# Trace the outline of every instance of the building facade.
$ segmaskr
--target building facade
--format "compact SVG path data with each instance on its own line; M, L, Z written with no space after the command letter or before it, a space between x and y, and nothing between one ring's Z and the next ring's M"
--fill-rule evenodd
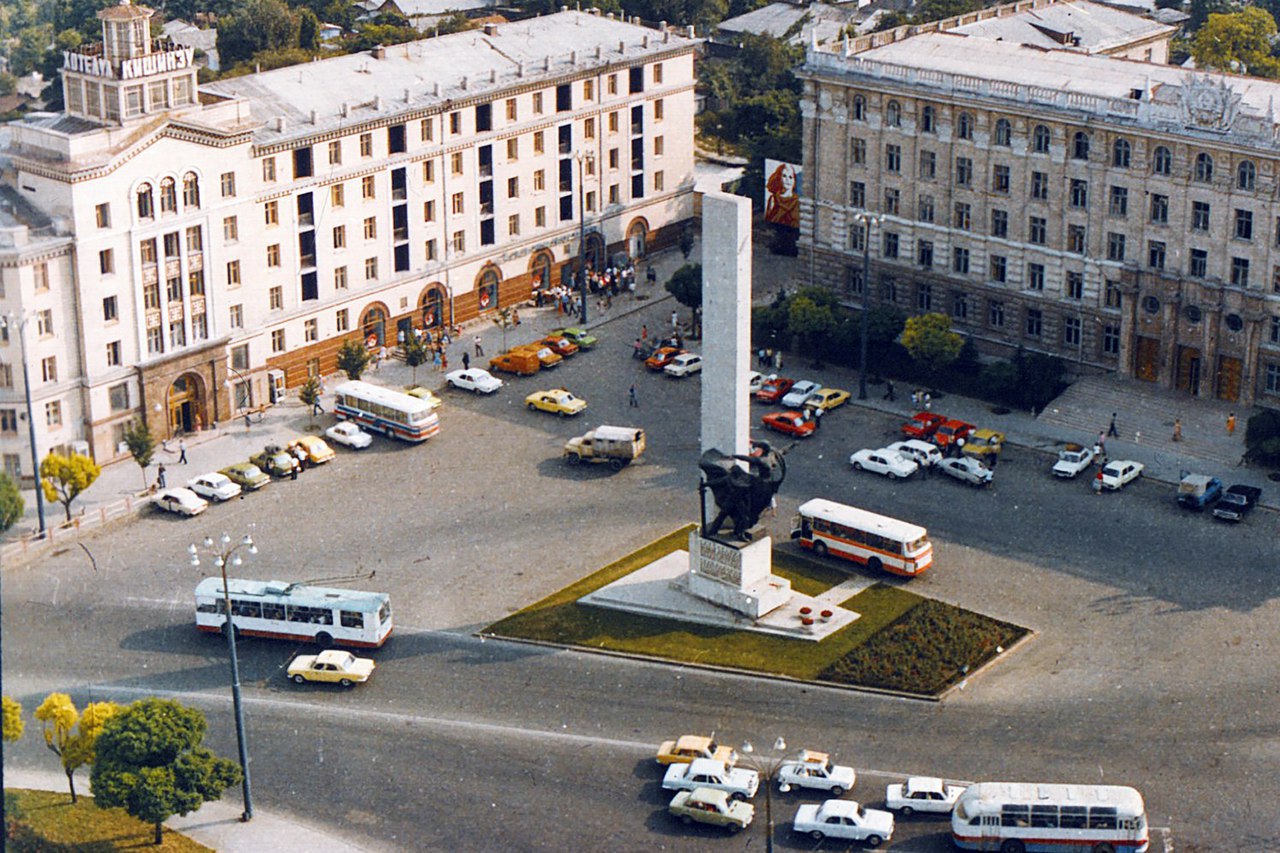
M0 313L23 319L40 453L85 445L100 463L121 457L124 425L141 417L162 437L202 428L273 402L272 392L334 369L338 346L356 335L370 347L394 346L404 330L463 322L527 300L534 287L567 281L582 254L598 265L623 250L633 258L674 239L692 213L695 40L594 14L563 13L197 86L192 50L148 37L151 10L126 3L102 11L103 42L64 56L65 113L34 115L10 126L0 188ZM29 471L18 336L0 329L0 449L10 470Z
M892 39L864 38L832 49L810 49L804 67L804 166L815 194L802 203L802 240L812 252L814 278L844 293L852 304L892 303L910 313L945 311L955 327L990 351L1008 353L1020 347L1055 354L1085 369L1109 370L1198 395L1248 403L1280 403L1280 128L1275 113L1280 84L1248 77L1214 74L1070 49L1057 50L964 34L953 30ZM865 228L859 216L870 218L871 281L863 282Z

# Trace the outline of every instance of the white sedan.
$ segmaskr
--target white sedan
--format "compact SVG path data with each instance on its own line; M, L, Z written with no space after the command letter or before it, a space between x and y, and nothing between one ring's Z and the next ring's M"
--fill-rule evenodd
M355 449L364 449L369 447L373 440L371 435L360 428L356 423L344 421L336 424L325 431L325 436L334 442Z
M793 831L808 834L817 842L827 837L860 841L871 847L876 847L891 838L894 826L894 817L890 812L862 807L858 802L852 800L830 799L821 804L801 804L793 821Z
M1103 488L1110 490L1118 490L1130 482L1141 477L1144 467L1142 463L1130 460L1117 460L1109 463L1103 467L1101 480Z
M154 505L160 509L189 517L202 513L208 507L209 503L189 489L178 487L164 490L155 496Z
M883 449L894 452L917 463L921 467L931 467L942 461L943 457L937 446L931 443L917 439L894 442Z
M221 473L213 472L196 477L188 482L188 488L197 495L203 498L219 501L226 501L241 494L241 486L231 480Z
M828 754L805 749L801 750L797 758L785 761L780 765L776 775L780 792L788 792L794 787L812 788L828 791L835 797L841 796L844 792L852 789L855 783L856 775L853 767L831 764Z
M909 816L915 812L941 813L945 814L950 813L957 799L965 789L965 786L945 784L942 779L934 777L909 777L905 783L891 784L886 787L886 807L891 810L898 811L904 816Z
M807 380L800 380L793 384L786 395L782 397L781 404L787 408L798 408L803 406L808 397L822 387L819 383Z
M765 382L765 376L757 371L751 371L748 376L747 387L749 395L753 395L762 388Z
M989 485L993 478L993 473L978 461L970 457L944 459L937 467L941 472L968 484L979 487Z
M503 386L502 380L496 378L486 370L479 368L469 368L471 369L457 370L446 374L446 381L449 387L471 391L475 393L488 394L494 393Z
M878 450L861 449L850 456L850 464L856 470L866 470L886 476L890 479L906 478L916 473L919 468L917 463L890 449L886 448Z

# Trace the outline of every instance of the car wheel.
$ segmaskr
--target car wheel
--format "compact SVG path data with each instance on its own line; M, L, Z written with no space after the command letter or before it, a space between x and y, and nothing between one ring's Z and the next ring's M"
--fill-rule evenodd
M731 834L735 834L739 832L743 829L742 825L735 823L729 823L728 826L728 830Z
M877 835L870 835L865 841L866 846L871 847L877 847L881 844L883 839Z
M821 557L825 557L828 553L828 549L824 542L819 541L814 544L813 549L816 554Z
M875 572L879 572L882 568L882 562L880 558L876 557L872 557L867 560L867 565L869 569Z
M1008 839L1000 846L1000 853L1025 853L1025 845L1021 840L1015 839Z
M567 417L569 413L566 411L562 410L558 412L558 413L560 417Z
M612 471L617 472L621 470L624 466L624 462L619 459L611 459L608 464L609 467Z
M292 681L298 684L304 684L306 680L301 674L296 674L290 677Z
M581 463L581 457L576 454L570 454L566 456L568 464L575 466Z
M810 832L810 836L813 840L821 842L825 838L825 834L819 830L814 830Z
M241 637L241 630L237 627L231 626L232 631L233 630L235 639L238 641ZM224 622L221 632L225 638L228 628L228 624Z
M692 824L693 822L692 818L688 815L684 815L680 817L681 823L687 826Z
M886 473L889 480L897 480L898 476L896 472L890 471Z
M909 806L903 806L900 810L901 815L905 817L910 817L914 813L914 809Z
M746 795L739 791L740 792L734 792L730 795L732 800L742 802L746 800Z
M529 403L528 402L527 407L530 411L536 411L536 407L533 403Z
M327 649L333 646L333 638L330 633L321 631L315 637L315 643L323 649Z
M853 465L854 469L858 471L864 470L863 469L863 467L861 463L855 461Z
M340 685L345 688L350 688L354 686L354 682L350 679L344 678L340 680Z
M457 383L453 380L449 380L448 382L448 386L455 389L459 387Z
M833 797L840 797L844 793L844 789L841 785L837 785L830 788L830 792Z

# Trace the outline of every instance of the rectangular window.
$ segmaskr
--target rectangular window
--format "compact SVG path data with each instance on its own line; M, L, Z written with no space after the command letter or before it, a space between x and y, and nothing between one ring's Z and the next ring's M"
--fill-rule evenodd
M373 138L371 133L362 133L359 138L359 148L360 156L364 158L368 158L373 156Z
M425 259L429 262L437 260L437 242L434 238L426 241L425 246Z
M273 353L280 353L285 351L285 331L281 329L272 330L271 336Z
M428 160L423 162L423 180L424 184L431 184L435 182L435 160Z
M619 113L615 111L609 114L608 128L610 133L617 133L619 130Z
M654 140L654 157L663 157L665 152L664 137L658 135Z
M934 246L931 241L921 240L917 240L917 263L922 267L927 268L931 268L933 264L934 250ZM858 234L862 233L859 229Z
M1247 210L1237 209L1235 212L1235 238L1240 240L1251 241L1253 229L1253 213Z
M264 206L264 221L266 225L271 226L279 225L279 210L278 201L268 201Z
M663 99L658 99L653 102L654 110L654 118L655 122L660 122L664 120L664 103Z
M1025 332L1027 336L1038 338L1042 336L1043 316L1041 309L1027 309L1025 317Z
M180 302L183 298L182 282L180 276L175 275L166 279L167 298L169 302Z
M110 207L109 203L102 203L95 206L95 218L97 227L101 229L105 229L110 227Z
M1127 217L1128 189L1120 186L1110 186L1109 211L1112 216L1122 217Z
M892 173L899 173L901 170L901 146L894 144L887 144L885 151L885 171Z
M993 255L989 257L990 277L992 281L1003 283L1007 281L1007 258L1003 256Z
M1210 227L1210 220L1211 208L1209 203L1201 201L1195 201L1192 205L1192 212L1191 231L1208 232Z
M1045 284L1045 268L1043 264L1037 263L1028 263L1027 268L1027 285L1028 289L1036 291L1043 291Z
M377 222L376 217L366 217L363 222L363 235L365 240L369 240L376 239L377 233Z
M583 135L585 139L595 139L596 135L595 129L596 127L594 118L588 118L584 120Z
M220 178L221 192L222 198L233 197L236 195L235 172L226 172L221 174Z
M49 356L41 360L42 380L46 383L53 383L58 381L57 361L55 356Z
M335 140L328 143L328 163L331 165L340 165L342 161L341 152L341 141Z
M967 320L969 301L967 295L962 292L954 292L952 302L952 317L958 320Z
M923 195L918 198L917 217L921 222L932 223L935 221L935 201L932 195Z
M344 184L339 183L331 186L330 189L331 205L335 208L343 208L345 204Z
M850 160L852 165L862 166L866 166L866 143L865 139L855 138L851 140L850 153Z
M886 232L883 236L883 251L882 253L885 258L895 259L899 257L899 235L892 232Z
M372 281L378 279L378 260L376 257L366 258L364 265L364 277L366 281Z
M957 186L968 187L972 185L973 173L973 162L971 158L965 157L956 157L956 167L955 178Z
M276 163L274 157L266 157L262 163L262 167L263 181L269 183L274 183L276 180Z
M1011 178L1009 165L993 165L992 190L997 193L1006 194L1010 193Z
M316 318L306 319L304 326L304 341L309 342L315 342L318 338L318 322Z
M348 275L347 268L345 265L334 268L334 286L335 290L346 290L348 287Z
M957 201L954 206L952 222L952 227L962 230L970 230L971 224L971 204Z
M1269 332L1269 342L1275 344L1280 342L1280 315L1270 317ZM11 386L11 378L10 383Z
M1028 237L1028 241L1033 244L1040 245L1045 245L1047 241L1047 220L1042 217L1033 216L1029 218Z
M45 404L46 425L51 428L56 428L62 426L62 413L60 401L52 401Z
M269 289L269 305L271 310L279 310L283 309L283 292L281 286L274 286Z
M607 79L607 91L609 95L618 95L618 74L610 74Z
M465 240L465 231L459 230L454 232L451 240L453 251L460 254L465 252L466 241Z
M45 292L49 290L50 284L49 268L47 262L41 262L32 265L33 280L33 284L35 292ZM0 296L3 296L3 288L0 286Z
M376 191L375 178L371 175L367 175L362 178L362 198L367 199L372 199L376 197Z
M1048 200L1048 195L1049 177L1047 173L1032 171L1031 197L1036 200Z
M1208 254L1206 250L1198 249L1191 249L1190 254L1190 260L1188 270L1189 277L1196 278L1205 278L1207 274L1207 260Z
M454 214L462 214L465 212L464 195L461 191L453 194L451 198L451 209Z
M992 301L989 303L988 320L989 325L995 328L1002 328L1005 324L1005 309L1003 301Z
M118 320L118 300L116 296L110 296L103 299L103 318L104 322L112 322Z
M653 66L653 82L656 84L663 84L663 63L655 63Z
M1076 317L1066 317L1063 322L1063 341L1064 345L1078 347L1081 342L1081 332L1082 326L1080 318Z
M53 327L53 313L51 309L41 309L36 314L38 335L42 337L48 336L52 336L54 332Z
M1150 210L1150 221L1154 224L1167 224L1168 220L1169 206L1169 200L1168 196L1157 194L1151 195Z
M454 152L451 156L451 174L456 175L462 175L464 171L463 156L463 152Z
M114 341L106 344L106 362L107 366L119 366L121 363L121 341Z
M1066 273L1065 286L1065 293L1068 299L1080 300L1083 298L1084 280L1083 273L1076 271Z
M147 344L148 354L160 354L164 352L164 341L163 328L158 325L147 329Z
M475 132L480 133L487 132L492 130L492 104L488 103L475 105Z
M535 227L545 227L547 223L546 220L546 210L545 206L540 206L535 209Z
M1072 179L1070 182L1069 198L1071 207L1076 208L1086 208L1088 205L1088 181L1077 179Z
M1166 243L1159 241L1149 241L1148 248L1148 264L1152 269L1163 270L1165 266L1166 256Z
M1114 232L1108 232L1108 245L1107 256L1108 260L1122 262L1125 260L1126 250L1126 234Z
M1069 225L1067 231L1067 251L1079 254L1083 254L1086 250L1086 230L1084 225Z
M1238 287L1247 287L1249 283L1249 276L1250 262L1247 258L1233 257L1231 261L1231 284Z
M1108 279L1105 283L1105 304L1107 308L1116 309L1120 308L1122 304L1122 294L1117 282Z
M506 140L506 154L508 162L517 162L519 158L519 139L514 137Z
M240 304L230 305L229 312L229 324L231 328L243 328L243 306Z
M127 383L120 383L109 387L108 391L109 397L109 403L111 411L115 412L126 411L129 407L129 391Z
M898 215L900 203L900 191L895 188L885 188L884 208L885 212L890 215Z
M423 218L424 222L434 222L436 219L436 203L433 199L428 201L424 202L423 211Z
M932 311L932 287L928 284L920 284L917 288L917 311L926 313Z
M279 244L270 244L266 250L266 263L268 267L281 267L281 249Z
M335 327L337 332L344 332L349 330L349 316L348 309L339 309L335 315Z
M664 191L664 172L660 170L654 173L654 191Z
M970 267L970 249L959 247L953 247L953 257L952 272L959 274L968 274Z
M1104 354L1111 355L1118 355L1120 350L1120 326L1108 324L1103 326L1102 339L1102 350Z
M114 273L114 251L111 249L104 249L99 252L99 263L100 273L105 275Z
M144 308L157 311L160 307L160 291L158 282L154 282L144 285Z
M936 176L936 165L937 161L935 152L924 150L919 153L919 167L920 177L925 180L934 180Z
M992 236L999 238L1007 238L1008 234L1008 224L1009 220L1007 211L994 208L991 212L991 230Z
M513 214L508 217L508 234L511 236L518 236L520 233L520 218L518 214Z
M543 114L544 110L543 92L535 92L532 97L533 111L536 114Z

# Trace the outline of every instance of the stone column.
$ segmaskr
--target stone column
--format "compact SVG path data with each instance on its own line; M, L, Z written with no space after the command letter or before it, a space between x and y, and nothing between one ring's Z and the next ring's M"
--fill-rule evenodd
M712 448L731 455L747 454L749 447L749 403L747 381L750 365L751 266L752 262L750 199L719 192L704 193L702 209L703 316L701 410L701 452Z

